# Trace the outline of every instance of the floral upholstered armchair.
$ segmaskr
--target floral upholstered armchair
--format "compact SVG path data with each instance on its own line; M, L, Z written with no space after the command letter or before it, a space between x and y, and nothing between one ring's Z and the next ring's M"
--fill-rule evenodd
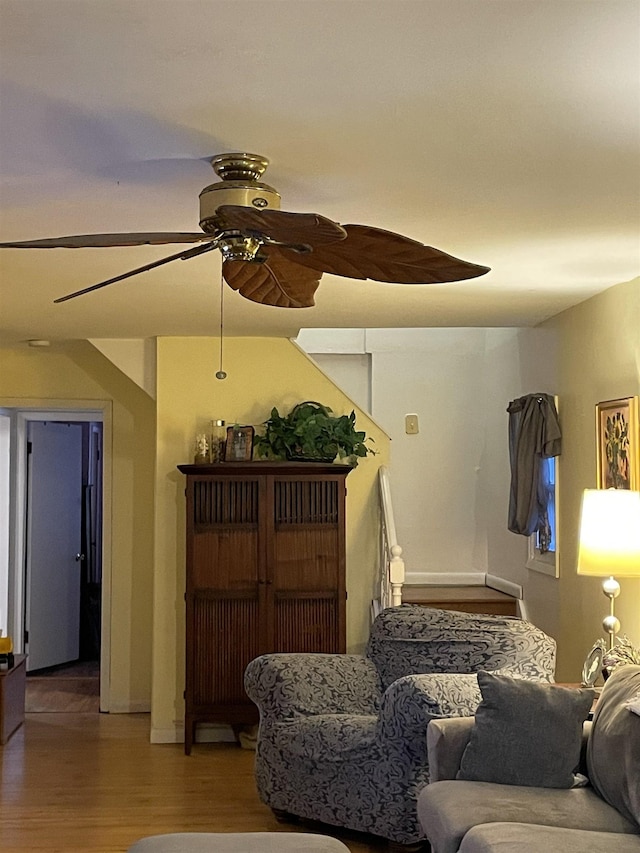
M537 680L554 681L556 642L529 622L513 618L453 612L407 604L383 610L373 622L365 656L302 653L266 654L252 660L245 672L245 690L261 712L256 753L256 779L259 795L278 817L294 816L382 836L394 847L413 845L425 838L416 815L417 796L429 779L426 750L426 726L432 718L473 715L481 698L475 674L480 668Z

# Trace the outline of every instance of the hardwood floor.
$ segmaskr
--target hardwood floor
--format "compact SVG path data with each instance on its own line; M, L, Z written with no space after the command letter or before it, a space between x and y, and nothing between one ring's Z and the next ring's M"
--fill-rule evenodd
M317 825L287 825L278 823L257 796L253 776L254 753L231 744L196 744L191 756L185 756L182 744L149 744L149 715L108 715L96 713L27 713L26 722L0 750L0 850L15 853L42 851L49 853L122 853L137 839L147 835L183 831L216 832L282 831L319 832L340 838L353 853L382 853L387 845L379 839Z
M98 713L100 688L99 677L99 662L76 662L38 671L34 673L28 673L26 683L25 708L27 712L35 713L44 712L65 712Z

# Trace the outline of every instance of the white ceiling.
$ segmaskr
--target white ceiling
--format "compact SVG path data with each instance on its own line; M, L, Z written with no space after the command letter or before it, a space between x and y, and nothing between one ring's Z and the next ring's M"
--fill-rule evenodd
M290 310L254 305L225 287L225 327L229 334L295 335L300 327L530 326L639 273L640 177L640 5L637 0L161 0L0 0L0 241L111 231L198 231L198 192L216 179L206 159L226 151L249 151L267 156L272 161L264 179L281 193L283 210L320 213L342 223L362 223L396 231L493 270L482 278L439 286L393 285L324 276L313 309ZM5 340L216 334L219 324L220 257L217 252L147 273L58 306L52 299L179 250L178 246L67 250L0 250L0 328Z

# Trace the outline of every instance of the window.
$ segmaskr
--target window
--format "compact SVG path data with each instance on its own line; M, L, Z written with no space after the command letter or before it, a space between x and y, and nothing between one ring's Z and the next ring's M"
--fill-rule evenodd
M532 534L528 541L528 559L526 564L528 568L553 576L559 577L557 558L557 516L556 507L557 485L557 456L542 459L542 473L547 501L547 510L549 526L549 535L547 543L539 532Z

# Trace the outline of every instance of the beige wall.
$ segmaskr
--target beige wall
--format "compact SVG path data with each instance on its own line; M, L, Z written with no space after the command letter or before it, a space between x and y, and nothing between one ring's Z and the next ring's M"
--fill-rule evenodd
M110 558L110 604L111 608L110 707L113 711L148 710L151 687L151 645L153 562L153 476L155 453L155 407L151 399L85 341L55 345L49 350L35 350L22 346L0 349L0 405L9 403L13 407L36 404L53 408L62 401L65 408L73 408L77 400L105 402L110 405L112 414L111 477L111 538L105 544Z
M526 568L527 540L508 531L506 527L510 476L507 435L509 401L526 393L542 391L556 393L554 334L540 329L428 328L396 330L367 330L366 345L372 360L372 414L392 437L391 485L398 540L403 549L408 583L437 583L438 576L469 578L488 573L525 587L529 579ZM406 435L405 413L415 413L419 421L419 434Z
M576 576L577 538L582 490L596 487L595 407L597 402L640 394L640 278L618 285L566 311L544 324L545 328L555 330L559 343L559 393L563 434L559 496L559 519L560 579L546 579L549 596L559 600L559 624L550 626L550 632L559 639L558 679L574 681L579 678L583 661L594 640L603 635L601 624L609 603L601 591L601 580ZM636 645L640 645L640 579L621 580L621 593L615 605L623 630Z
M159 338L157 342L157 438L154 612L152 723L152 740L161 741L176 739L182 734L184 674L185 517L184 478L175 467L192 459L195 432L206 430L211 419L220 417L229 423L258 424L266 419L274 405L283 413L302 400L318 400L340 413L351 411L352 403L296 346L286 339L256 338L231 338L225 341L225 366L229 377L223 381L215 380L218 341L208 338ZM361 651L368 633L370 602L374 595L378 566L377 467L388 462L388 440L380 428L364 413L356 409L358 427L374 438L378 455L363 460L347 478L347 640L349 651Z

